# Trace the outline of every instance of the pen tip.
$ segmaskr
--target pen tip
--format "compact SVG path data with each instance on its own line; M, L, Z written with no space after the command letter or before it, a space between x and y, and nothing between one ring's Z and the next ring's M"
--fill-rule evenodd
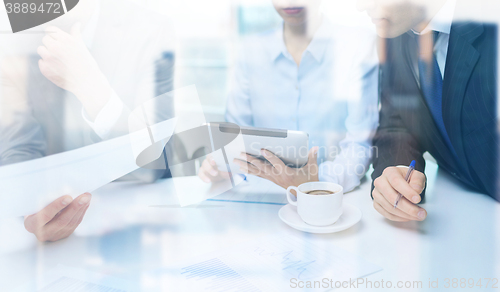
M416 162L414 161L416 160L413 160L410 165L410 167L415 167Z

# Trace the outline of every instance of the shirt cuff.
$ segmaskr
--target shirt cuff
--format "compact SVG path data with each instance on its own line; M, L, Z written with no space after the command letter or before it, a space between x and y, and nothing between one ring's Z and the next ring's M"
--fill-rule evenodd
M338 184L343 187L345 193L349 192L356 188L360 183L361 177L365 175L364 171L362 175L358 174L360 169L348 168L348 163L344 161L344 163L335 162L331 161L327 161L320 164L319 169L318 175L319 181L329 182Z
M107 104L103 107L96 117L95 121L91 122L85 110L82 107L82 114L83 118L86 122L96 133L102 140L106 139L109 135L112 129L118 121L122 113L123 109L123 103L114 91L110 99Z
M319 181L326 182L336 183L339 184L339 180L337 176L333 174L333 166L334 166L333 162L327 161L328 162L324 162L319 165L318 177Z

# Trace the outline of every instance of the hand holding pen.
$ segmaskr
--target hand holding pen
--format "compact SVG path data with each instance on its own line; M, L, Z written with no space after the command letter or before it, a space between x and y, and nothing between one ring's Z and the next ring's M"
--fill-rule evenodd
M372 192L373 202L374 208L381 214L389 220L401 222L412 221L421 221L426 218L427 214L425 209L417 205L421 200L421 194L425 187L426 181L425 175L421 172L414 169L415 164L411 163L409 168L397 167L387 167L379 177L374 180L374 188Z
M415 160L413 160L410 165L408 169L407 173L405 177L405 179L408 183L410 182L410 178L412 173L415 168L415 164L416 164ZM394 208L396 209L398 204L402 197L402 194L400 193L398 193L398 195L397 199L394 204Z

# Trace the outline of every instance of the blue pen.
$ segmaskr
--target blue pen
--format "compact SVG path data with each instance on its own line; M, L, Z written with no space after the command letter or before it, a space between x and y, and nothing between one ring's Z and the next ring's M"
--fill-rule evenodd
M410 178L412 173L415 168L415 165L416 163L414 159L409 166L405 179L409 184ZM394 204L394 209L396 209L398 204L402 197L402 194L398 192L398 197Z

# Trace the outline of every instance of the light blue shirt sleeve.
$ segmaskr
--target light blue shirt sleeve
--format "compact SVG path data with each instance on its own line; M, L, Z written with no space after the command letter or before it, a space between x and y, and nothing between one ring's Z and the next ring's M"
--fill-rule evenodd
M226 122L234 123L241 126L253 126L253 122L252 107L249 90L248 70L245 61L245 52L240 49L240 54L237 58L233 74L231 80L226 109L225 118Z
M372 144L372 140L378 126L378 120L379 116L378 107L378 60L375 48L375 40L372 42L364 43L359 45L360 51L357 52L356 56L360 57L356 62L350 77L349 91L348 116L345 122L347 132L346 136L339 144L341 151L333 161L327 161L322 163L319 167L319 180L333 182L342 185L345 193L351 191L360 184L360 181L367 171L370 164L373 153Z

